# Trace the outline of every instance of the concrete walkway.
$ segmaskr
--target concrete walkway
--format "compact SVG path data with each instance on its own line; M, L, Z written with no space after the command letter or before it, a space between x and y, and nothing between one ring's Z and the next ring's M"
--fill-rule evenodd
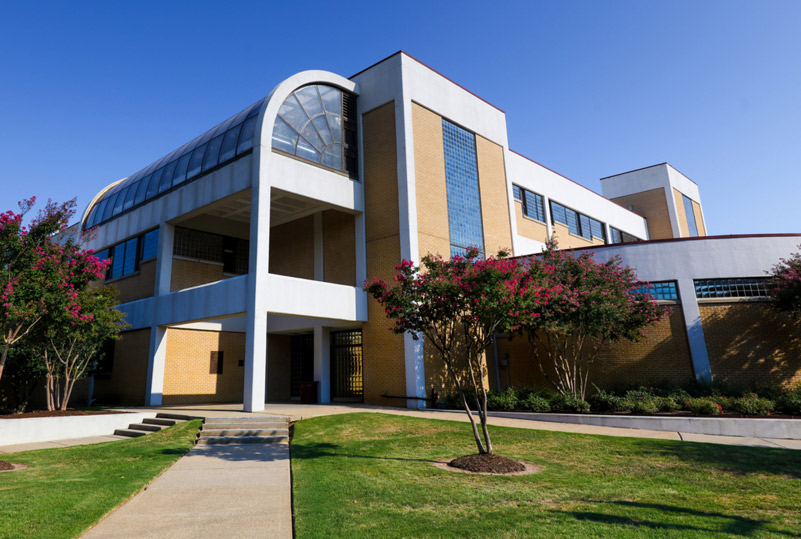
M197 445L144 490L111 514L82 537L89 538L122 538L139 537L172 539L204 537L243 538L292 538L291 480L288 443L262 444Z

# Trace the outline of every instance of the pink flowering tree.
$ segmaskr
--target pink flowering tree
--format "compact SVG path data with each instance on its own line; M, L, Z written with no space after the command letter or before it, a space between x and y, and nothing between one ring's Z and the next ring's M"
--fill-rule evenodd
M503 258L505 252L482 261L477 250L469 250L465 257L456 256L449 260L433 255L424 256L420 267L405 259L398 267L394 285L376 279L366 280L364 287L384 308L388 318L395 321L393 331L398 334L409 333L416 340L425 337L427 346L433 346L442 360L447 376L458 390L470 422L479 454L494 454L487 424L486 350L492 343L496 333L518 329L520 317L534 318L539 315L533 310L544 308L548 300L548 292L538 285L535 272L529 272L516 261ZM480 426L476 422L470 407L478 412Z
M795 315L801 314L801 253L793 253L788 259L781 258L779 264L774 265L769 273L770 277L769 293L775 300L774 306L781 311L789 312Z
M49 202L28 227L23 224L24 217L35 203L35 197L19 202L21 212L8 211L0 215L0 375L1 379L10 349L32 331L47 313L52 300L60 293L54 285L59 268L52 258L45 259L45 249L52 244L54 235L66 230L70 218L74 213L75 201L70 201L60 205Z
M543 279L551 294L549 302L528 311L532 314L521 321L519 331L529 338L541 372L560 394L585 399L589 376L599 352L605 345L624 339L636 341L642 337L644 328L658 321L669 312L655 301L652 296L640 291L648 285L638 280L634 270L622 265L618 256L603 263L596 262L588 251L577 254L558 250L555 240L550 240L542 254L530 260L529 272Z

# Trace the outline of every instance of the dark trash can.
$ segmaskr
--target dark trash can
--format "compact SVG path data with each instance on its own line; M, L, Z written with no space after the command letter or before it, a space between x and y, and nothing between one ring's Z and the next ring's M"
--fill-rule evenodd
M319 381L302 381L300 384L300 393L301 403L306 404L318 404L318 389Z

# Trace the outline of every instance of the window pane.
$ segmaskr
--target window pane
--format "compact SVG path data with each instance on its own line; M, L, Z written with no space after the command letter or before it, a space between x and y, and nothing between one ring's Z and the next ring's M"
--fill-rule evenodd
M236 153L236 148L237 142L242 125L243 124L238 124L226 133L221 148L219 162L222 163L234 157Z
M220 148L223 138L223 134L210 141L204 156L202 170L205 171L217 165Z
M310 121L305 124L301 130L301 135L309 142L321 153L324 148L325 144L314 126L311 121Z
M688 225L689 233L690 237L698 237L698 230L694 213L693 205L691 199L685 195L682 195L684 204L685 214L686 220Z
M318 132L322 138L325 144L331 144L333 141L328 124L324 116L317 116L312 122L317 129L317 133Z
M342 111L342 93L339 89L328 86L318 86L326 112L335 114L336 115L340 115Z
M551 201L551 208L552 220L556 223L560 223L566 225L568 224L566 213L566 208L560 204Z
M122 211L128 210L133 207L135 195L137 190L139 186L139 183L133 183L128 189L126 197L123 204Z
M304 110L301 106L294 94L285 100L280 109L278 114L292 127L299 131L301 127L309 119Z
M157 192L161 193L169 189L172 185L172 181L174 173L177 163L177 161L173 161L164 168L157 186ZM153 182L156 178L156 175L154 175ZM150 186L148 191L150 194ZM150 198L150 195L147 196Z
M324 113L323 106L316 86L309 86L296 91L295 94L301 104L309 117L312 118Z
M475 135L447 121L442 120L445 171L450 243L452 253L461 253L460 249L478 248L482 257L484 250L484 242L479 191L477 162L475 142Z
M137 252L138 238L134 238L125 242L125 251L124 260L123 275L127 275L133 273L136 269L136 258Z
M123 204L126 196L127 196L128 188L124 190L120 191L115 201L113 210L111 215L118 215L122 209Z
M513 196L515 200L523 201L522 189L519 186L515 185L513 185Z
M522 190L525 201L525 212L527 216L544 222L544 202L543 197L535 193L526 190Z
M172 179L172 186L178 185L182 183L186 180L186 175L187 169L189 165L189 161L191 157L191 154L184 154L178 161L176 166L174 175Z
M311 161L316 162L320 162L320 155L318 151L307 141L302 137L300 137L297 146L297 152L296 152L298 156Z
M337 115L328 114L326 115L329 125L330 131L331 131L334 142L342 142L342 132L341 117Z
M298 139L298 135L284 120L279 117L276 120L272 137L273 147L292 154L295 154L295 146Z
M111 217L113 208L118 194L115 194L108 198L106 206L103 213L102 221L105 221Z
M591 239L592 236L591 231L590 220L588 216L581 214L579 214L580 232L581 236L587 239Z
M147 233L142 237L143 245L142 244L141 260L148 260L157 256L158 246L159 229L155 229Z
M124 260L125 244L121 243L113 247L112 253L113 259L111 269L111 273L110 278L114 279L122 276L123 272Z
M342 148L340 144L334 144L328 146L324 152L322 158L322 164L340 170L342 169Z
M243 124L238 143L237 150L237 154L240 154L252 148L253 144L253 139L255 132L256 123L259 118L254 116L248 120Z
M145 200L147 191L151 180L153 176L149 176L142 179L139 183L139 185L135 196L134 205L139 205ZM162 171L160 170L156 172L156 175Z
M186 177L187 180L192 178L200 173L201 171L204 154L207 147L207 145L205 144L194 150L191 156Z

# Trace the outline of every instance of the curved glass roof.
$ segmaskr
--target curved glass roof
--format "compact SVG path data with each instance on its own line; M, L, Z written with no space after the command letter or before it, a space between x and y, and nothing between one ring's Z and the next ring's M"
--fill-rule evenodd
M120 182L105 193L93 206L84 223L84 230L102 224L121 214L150 201L185 183L195 179L204 173L223 165L252 150L257 119L263 105L268 98L263 99L187 143L166 156Z

